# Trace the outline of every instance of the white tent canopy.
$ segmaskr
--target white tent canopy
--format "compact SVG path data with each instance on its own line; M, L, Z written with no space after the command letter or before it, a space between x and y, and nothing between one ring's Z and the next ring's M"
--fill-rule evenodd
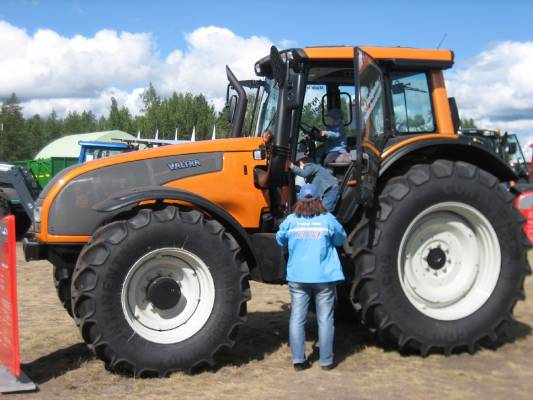
M85 133L64 136L53 141L44 147L35 157L35 159L42 159L54 157L70 157L74 158L79 156L80 150L79 141L98 141L111 142L115 139L128 139L132 140L136 137L125 132L117 130L108 131Z

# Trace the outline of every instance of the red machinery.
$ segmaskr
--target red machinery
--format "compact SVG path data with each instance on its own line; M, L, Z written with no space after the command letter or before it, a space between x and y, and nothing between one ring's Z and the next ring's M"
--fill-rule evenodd
M525 218L526 222L523 227L524 232L533 244L533 190L529 190L518 195L515 200L515 206L522 214Z

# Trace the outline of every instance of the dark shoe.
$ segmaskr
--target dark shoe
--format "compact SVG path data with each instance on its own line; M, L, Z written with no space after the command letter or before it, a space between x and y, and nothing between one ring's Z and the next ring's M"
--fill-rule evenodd
M330 370L334 369L337 365L335 362L333 363L325 366L321 366L321 369L324 370Z
M295 371L302 371L311 367L310 361L306 360L304 362L300 363L295 363L293 364Z

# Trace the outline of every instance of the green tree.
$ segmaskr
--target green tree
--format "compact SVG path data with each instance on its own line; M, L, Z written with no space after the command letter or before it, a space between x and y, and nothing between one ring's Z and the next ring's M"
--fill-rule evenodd
M47 144L48 143L62 136L63 131L62 126L62 121L58 119L57 113L53 109L50 115L49 115L44 124L44 138Z
M126 106L119 107L117 100L112 97L108 116L96 117L92 111L70 111L61 119L54 110L47 116L34 115L25 119L22 113L22 108L15 94L11 95L0 107L0 160L17 160L31 158L48 143L62 136L75 133L90 132L101 130L118 129L134 134L139 130L143 133L143 137L153 137L155 130L159 129L159 138L173 139L176 127L179 133L178 139L189 140L194 126L196 130L196 140L211 139L213 126L217 125L217 138L229 136L231 128L227 116L227 110L218 113L202 94L194 95L190 93L174 93L168 98L161 97L151 82L141 97L143 104L143 114L133 117ZM253 93L249 99L247 114L243 130L245 134L254 133L249 131L252 124L252 114L254 103Z
M141 96L144 106L143 112L144 110L144 112L148 111L151 107L159 105L161 101L161 99L158 95L156 90L152 83L153 82L150 82L148 88L146 88L146 89Z
M471 119L465 118L461 118L461 120L460 124L461 128L466 129L473 128L477 128L477 126L475 122L471 117Z
M114 97L111 97L111 104L109 116L107 120L107 128L111 130L123 130L121 131L132 133L133 129L133 125L131 115L128 109L124 106L119 109L117 101Z
M5 160L10 161L20 159L25 159L31 157L31 144L24 129L25 123L22 113L22 108L16 94L14 92L2 105L0 112L0 160Z
M25 130L28 136L29 142L31 144L30 149L30 157L34 158L37 152L43 147L47 144L45 133L45 121L37 114L29 118L25 122Z
M231 132L231 125L228 119L228 109L226 106L216 117L216 137L218 138L229 137Z
M190 93L173 93L169 98L163 99L158 95L154 86L151 83L142 97L143 103L145 108L144 115L139 116L135 119L134 124L135 130L140 130L144 137L153 137L154 131L159 130L159 138L164 139L173 139L175 134L175 130L178 129L178 139L185 140L190 139L193 126L196 130L196 139L199 140L211 138L212 129L217 121L217 115L212 106L203 95L194 95Z

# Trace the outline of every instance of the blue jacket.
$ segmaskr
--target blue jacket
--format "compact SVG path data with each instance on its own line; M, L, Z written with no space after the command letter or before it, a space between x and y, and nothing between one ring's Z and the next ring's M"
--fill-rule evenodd
M325 154L335 151L338 152L343 153L347 152L347 139L345 131L343 125L338 125L340 126L330 127L326 130Z
M289 256L286 281L298 283L319 283L343 281L344 277L340 261L335 246L341 246L346 238L346 234L343 228L332 214L328 213L312 217L298 217L291 213L281 225L276 235L276 239L279 245L288 248Z
M295 165L291 166L291 171L295 174L304 178L306 182L313 183L317 188L318 193L321 198L326 191L326 190L335 185L338 185L338 182L335 176L333 176L330 170L325 168L318 164L314 163L306 163L303 169Z

